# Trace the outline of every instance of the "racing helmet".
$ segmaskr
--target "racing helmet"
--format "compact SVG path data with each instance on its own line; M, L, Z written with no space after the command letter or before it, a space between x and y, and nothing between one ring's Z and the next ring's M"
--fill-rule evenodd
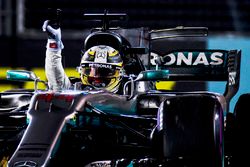
M115 49L109 46L103 45L97 45L99 46L94 46L90 48L85 52L83 53L80 66L80 72L82 83L85 85L90 85L97 89L100 88L116 93L118 91L119 87L123 74L123 62L120 53Z

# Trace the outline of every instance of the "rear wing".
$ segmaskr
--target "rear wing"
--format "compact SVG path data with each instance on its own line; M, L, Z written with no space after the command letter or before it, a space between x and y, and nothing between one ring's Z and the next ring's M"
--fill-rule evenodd
M150 40L158 40L168 38L185 37L203 37L208 36L208 28L206 27L190 27L178 26L178 27L166 29L152 30L149 32L150 36Z
M175 50L177 51L169 52L164 55L159 55L155 53L151 53L150 60L150 69L165 69L169 70L169 80L174 81L223 81L227 82L224 94L228 105L232 98L237 92L239 88L240 74L241 50Z

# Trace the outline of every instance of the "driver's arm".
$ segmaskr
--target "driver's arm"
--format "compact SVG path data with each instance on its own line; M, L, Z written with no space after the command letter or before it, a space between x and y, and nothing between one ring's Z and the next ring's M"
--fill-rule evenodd
M46 49L45 70L46 76L48 80L50 90L56 90L68 89L71 85L69 78L67 76L64 71L62 64L62 57L61 53L63 48L64 48L63 44L61 40L61 30L60 28L56 29L52 28L48 23L49 23L49 21L45 21L43 25L43 31L45 31L49 33Z

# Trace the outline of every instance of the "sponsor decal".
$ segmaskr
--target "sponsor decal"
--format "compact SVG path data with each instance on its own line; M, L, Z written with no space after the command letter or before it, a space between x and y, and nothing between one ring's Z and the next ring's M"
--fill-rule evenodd
M37 163L33 161L19 161L15 163L14 166L15 167L23 167L21 166L26 167L37 167Z
M102 68L107 68L112 69L112 65L108 64L89 64L89 67Z
M96 51L96 56L94 60L94 62L99 63L107 63L107 50L100 50Z
M99 58L103 58L103 60L106 56L107 52L102 51L104 52L99 51L99 53L98 51L96 55L98 59Z
M159 56L159 55L155 53L151 53L151 57L150 61L151 65L157 65L157 63L160 60L163 65L169 66L173 65L180 66L192 66L203 65L207 66L211 65L215 66L219 65L223 65L224 61L224 54L220 52L175 52L163 56Z

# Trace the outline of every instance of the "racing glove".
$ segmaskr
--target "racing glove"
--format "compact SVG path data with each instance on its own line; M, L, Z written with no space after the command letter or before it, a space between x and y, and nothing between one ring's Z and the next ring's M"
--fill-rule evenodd
M51 21L48 20L44 21L42 28L43 31L48 33L48 39L47 44L46 46L47 50L52 51L61 51L64 47L64 46L61 40L61 31L60 27L58 28L53 28L50 24L49 26L49 22Z

